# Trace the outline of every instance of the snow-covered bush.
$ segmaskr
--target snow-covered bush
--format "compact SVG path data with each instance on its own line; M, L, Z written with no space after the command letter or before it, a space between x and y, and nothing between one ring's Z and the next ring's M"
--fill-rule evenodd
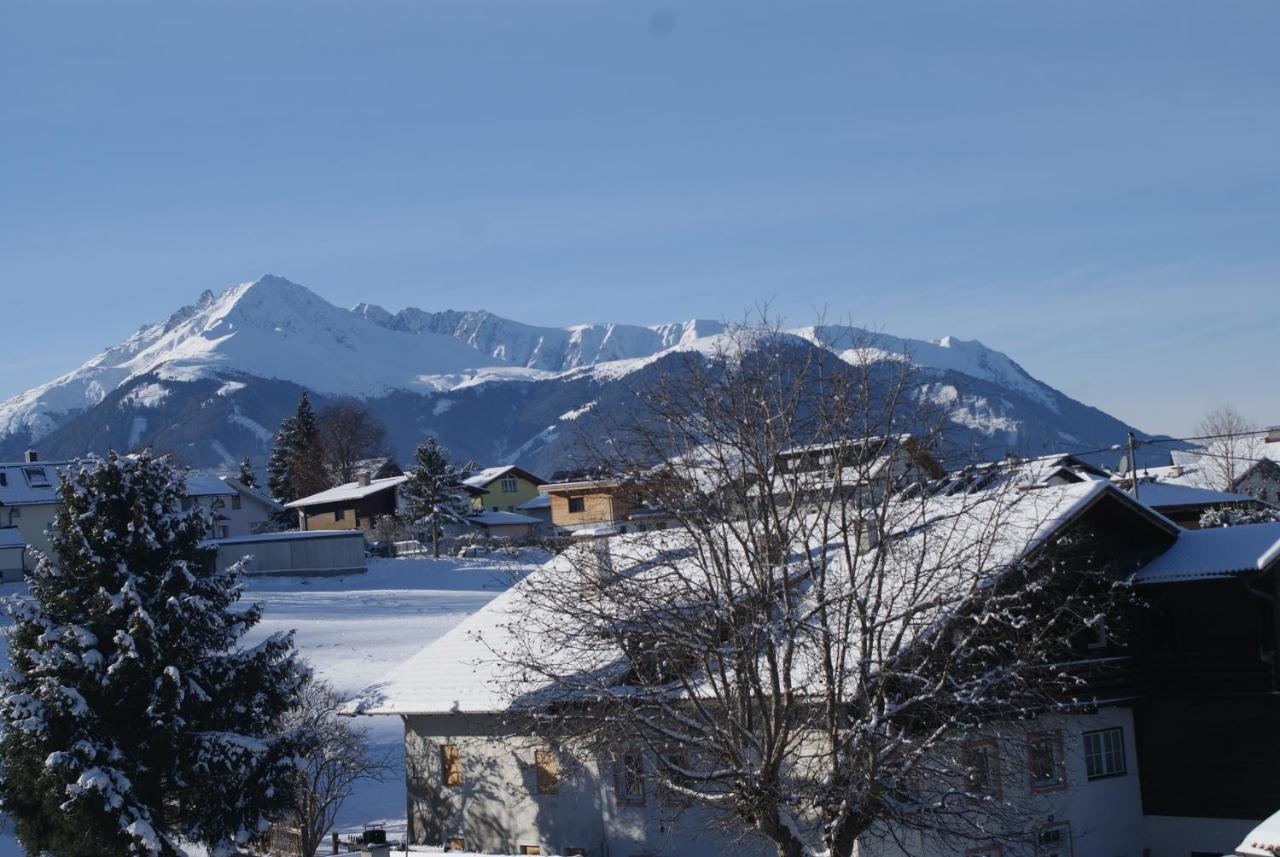
M1270 507L1252 508L1241 506L1228 506L1208 509L1200 516L1199 524L1202 529L1274 522L1280 521L1280 509Z
M30 578L30 596L8 600L10 668L0 679L0 756L3 805L28 853L179 855L183 842L204 844L212 855L230 854L289 807L307 737L283 724L305 677L288 635L276 635L253 647L242 646L243 635L260 620L260 605L241 605L240 567L217 571L211 551L201 546L210 522L199 506L182 510L182 478L167 461L145 454L125 457L112 454L64 478L50 538L54 556L41 558Z

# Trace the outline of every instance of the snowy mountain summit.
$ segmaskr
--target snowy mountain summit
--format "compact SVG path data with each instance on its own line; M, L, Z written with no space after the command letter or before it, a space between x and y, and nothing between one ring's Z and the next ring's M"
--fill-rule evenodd
M146 443L184 452L191 465L218 465L244 454L262 456L274 429L304 388L320 399L352 395L365 400L386 424L397 454L404 456L425 433L435 433L464 455L491 463L516 461L554 463L569 444L564 414L588 415L574 424L581 429L604 408L621 378L635 380L674 351L712 351L728 327L719 321L695 320L647 326L610 323L544 327L525 324L484 311L431 311L410 307L394 313L368 302L344 310L285 278L269 275L215 294L208 291L161 322L149 325L60 377L0 404L0 456L11 457L36 442L46 455L73 455ZM1010 357L976 342L947 337L932 341L904 339L843 326L808 326L787 331L808 346L826 349L844 358L909 359L922 370L922 394L952 407L953 421L995 453L1033 446L1058 448L1104 436L1108 444L1128 427L1071 399L1029 375Z

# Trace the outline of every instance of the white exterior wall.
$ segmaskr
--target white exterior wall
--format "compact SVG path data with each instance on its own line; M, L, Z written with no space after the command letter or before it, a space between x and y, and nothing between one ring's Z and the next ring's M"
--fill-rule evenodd
M221 521L228 529L227 537L237 537L256 534L263 525L270 523L274 509L250 494L240 493L241 509L233 509L232 497L223 498L223 507L217 510L218 516L226 520Z
M534 752L549 746L529 736L502 734L498 718L487 715L414 715L406 718L405 748L410 840L416 844L443 845L453 836L462 837L468 850L519 854L522 845L538 845L544 854L563 854L572 848L583 848L590 857L705 857L722 854L766 857L773 849L730 840L709 826L710 814L704 809L667 806L648 780L644 805L620 806L616 798L612 766L592 760L574 761L568 753L558 752L560 782L557 794L538 794ZM449 743L459 748L462 783L454 788L443 785L440 748Z
M1021 807L1018 813L1026 812L1023 829L1032 830L1067 823L1070 830L1070 850L1063 852L1063 857L1143 857L1147 846L1137 766L1132 713L1129 709L1112 707L1099 710L1096 714L1044 717L1004 730L999 750L1003 801ZM1030 788L1024 734L1060 731L1062 738L1066 788L1036 795ZM1119 726L1123 731L1126 774L1088 781L1082 736L1084 732ZM956 850L955 845L920 841L917 837L908 843L908 850L868 840L860 844L859 857L952 857L970 848L979 849L979 842ZM1038 855L1030 835L1024 842L1003 842L1002 857L1016 857ZM1191 849L1182 849L1177 857L1187 857Z
M468 849L518 853L521 845L539 845L544 853L562 853L573 847L588 848L588 854L615 857L705 857L710 854L773 854L772 848L759 839L736 843L710 827L711 814L703 808L678 809L664 805L649 781L644 806L618 806L612 767L590 760L575 765L567 754L559 753L561 781L558 795L537 794L533 751L547 747L529 736L501 734L499 719L484 715L419 715L406 718L406 775L411 842L440 846L454 836L462 836ZM1170 852L1157 842L1178 843L1181 828L1165 833L1144 823L1135 757L1132 715L1126 708L1107 708L1093 715L1043 718L1026 723L1025 732L1061 731L1067 787L1055 792L1032 795L1025 766L1022 724L1001 743L1000 756L1004 799L1024 808L1027 829L1067 823L1070 831L1070 857L1144 857L1144 848L1152 848L1150 857L1186 857L1192 848L1177 846ZM1125 774L1088 781L1081 733L1116 726L1124 730ZM957 846L911 839L901 848L868 838L859 844L859 857L952 857L980 843ZM463 780L460 787L444 787L440 759L442 745L458 746ZM1024 842L1004 842L1002 857L1037 854L1029 836ZM1235 838L1222 852L1227 854L1250 824L1226 825L1213 841Z
M49 540L45 534L45 529L52 525L57 505L51 502L35 504L0 507L0 526L14 526L18 528L28 547L46 554L50 552ZM29 551L28 556L28 567L34 567L35 558Z
M1258 822L1229 819L1158 816L1148 816L1145 820L1145 839L1150 857L1186 857L1194 852L1230 855L1251 831L1257 826Z

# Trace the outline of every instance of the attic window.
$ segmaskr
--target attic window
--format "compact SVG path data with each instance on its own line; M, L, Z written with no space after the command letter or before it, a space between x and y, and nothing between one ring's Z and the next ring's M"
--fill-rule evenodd
M28 484L32 487L49 487L50 484L44 467L24 467L23 470Z
M515 476L509 475L503 477L501 481L501 489L502 493L516 493L518 489L517 480Z

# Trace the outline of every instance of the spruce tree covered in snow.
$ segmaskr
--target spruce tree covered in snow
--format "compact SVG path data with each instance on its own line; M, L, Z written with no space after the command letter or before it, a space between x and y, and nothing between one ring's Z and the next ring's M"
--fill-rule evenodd
M278 502L285 503L330 488L329 476L326 469L317 421L308 396L304 390L294 415L283 420L275 439L268 466L268 487L271 494Z
M239 605L242 589L239 566L218 572L202 542L210 523L200 506L182 512L183 480L167 461L146 455L123 457L113 453L63 479L51 535L53 557L42 557L30 578L30 595L8 601L10 668L0 679L0 763L3 767L0 797L28 854L83 855L180 855L186 842L206 846L212 855L230 854L289 807L301 757L309 750L308 738L284 724L307 672L297 661L290 635L275 635L252 647L242 646L243 635L260 620L260 605Z
M424 522L430 528L434 557L439 557L439 540L441 523L449 521L461 521L469 511L459 489L461 471L449 461L446 451L435 438L429 438L416 448L413 469L400 489L412 520Z
M256 487L257 483L257 478L253 470L251 461L249 457L245 455L240 463L237 479L241 484L247 487Z

